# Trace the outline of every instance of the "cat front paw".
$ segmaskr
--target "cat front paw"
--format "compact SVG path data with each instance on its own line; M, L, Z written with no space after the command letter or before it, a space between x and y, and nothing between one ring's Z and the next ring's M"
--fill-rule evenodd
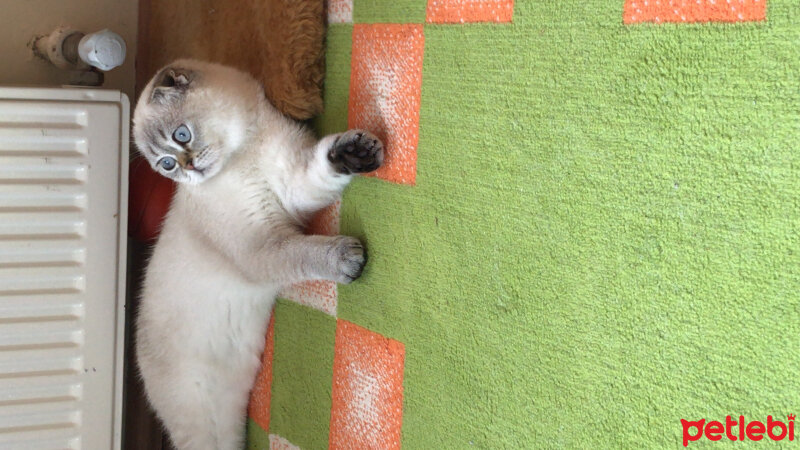
M336 171L343 174L364 173L373 171L377 169L383 164L384 156L384 149L383 144L376 136L369 132L364 130L349 130L338 137L331 148L328 153L328 159L331 163Z
M337 281L344 284L349 284L361 276L364 267L366 263L366 254L363 245L358 239L346 236L342 236L336 247L336 263Z

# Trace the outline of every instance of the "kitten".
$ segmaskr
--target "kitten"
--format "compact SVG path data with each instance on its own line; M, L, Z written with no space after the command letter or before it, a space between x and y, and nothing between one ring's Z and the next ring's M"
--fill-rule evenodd
M344 236L307 236L301 232L312 214L335 201L354 174L376 170L383 162L383 144L368 131L352 130L318 140L304 127L282 115L266 101L262 87L250 76L229 67L191 60L179 60L162 69L143 90L134 113L134 139L140 152L158 172L179 184L146 272L137 323L136 344L137 360L149 400L179 449L238 449L243 447L248 396L259 367L267 323L276 295L287 285L315 278L347 283L359 278L366 260L359 240Z

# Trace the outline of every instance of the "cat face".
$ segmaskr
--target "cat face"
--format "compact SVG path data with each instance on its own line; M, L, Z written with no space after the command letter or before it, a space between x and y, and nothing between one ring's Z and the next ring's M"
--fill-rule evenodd
M157 172L180 183L198 184L215 175L223 168L227 160L243 146L255 127L259 99L263 99L263 92L259 84L250 77L234 69L218 65L189 60L179 60L162 69L148 84L141 94L134 113L134 138L139 151Z

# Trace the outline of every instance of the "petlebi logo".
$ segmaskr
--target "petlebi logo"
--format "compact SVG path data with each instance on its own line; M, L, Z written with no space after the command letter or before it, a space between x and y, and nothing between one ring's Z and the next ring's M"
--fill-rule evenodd
M704 436L711 441L718 441L725 438L731 441L743 441L748 440L759 441L767 437L773 441L781 441L785 439L789 441L794 441L794 428L795 414L788 414L786 423L779 420L774 420L772 415L768 416L766 423L757 420L746 422L744 416L740 415L737 422L731 415L726 416L725 423L718 421L707 421L703 419L692 421L681 419L683 431L683 447L688 446L689 442L697 441Z

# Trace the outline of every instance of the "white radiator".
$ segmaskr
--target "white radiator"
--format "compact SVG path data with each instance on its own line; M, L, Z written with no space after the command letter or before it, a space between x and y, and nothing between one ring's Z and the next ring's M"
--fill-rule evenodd
M27 449L107 449L120 448L124 320L125 254L127 199L129 103L127 97L119 92L82 89L40 89L0 88L0 448Z

